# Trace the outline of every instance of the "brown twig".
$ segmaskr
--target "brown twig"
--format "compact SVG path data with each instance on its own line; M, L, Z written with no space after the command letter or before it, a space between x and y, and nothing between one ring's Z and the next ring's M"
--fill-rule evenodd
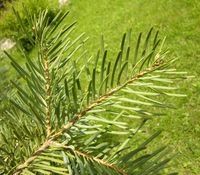
M106 166L106 167L115 171L122 175L128 175L125 170L122 170L124 169L118 167L115 165L105 161L105 160L100 159L96 157L94 157L86 153L76 150L74 150L74 154L75 153L78 155L86 158L96 162L99 164Z

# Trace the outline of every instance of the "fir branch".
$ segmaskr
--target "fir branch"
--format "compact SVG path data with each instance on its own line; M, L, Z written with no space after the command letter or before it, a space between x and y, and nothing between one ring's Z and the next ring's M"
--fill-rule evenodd
M84 116L88 113L87 112L91 110L97 106L101 103L106 100L111 96L126 86L130 84L144 76L149 73L157 69L161 66L162 66L163 62L160 62L160 64L156 63L156 65L154 64L149 68L137 74L123 84L112 89L108 92L100 97L100 98L96 100L82 111L81 112L76 114L74 118L65 125L64 125L62 129L53 135L52 136L50 135L48 140L43 143L41 147L36 150L34 154L23 163L17 167L13 174L14 175L18 175L27 167L42 153L50 147L48 146L50 146L56 142L53 141L56 141L63 133L64 132L68 130L77 122Z
M23 115L19 114L17 110L7 114L12 117L7 124L9 128L7 138L2 134L2 141L1 152L7 153L0 158L4 165L0 167L0 172L8 175L33 174L39 172L39 174L63 174L66 172L78 174L77 166L83 168L82 165L74 164L79 162L74 162L72 154L78 159L81 158L88 167L88 171L97 171L102 173L102 170L92 166L100 165L104 170L118 174L127 175L127 171L136 171L132 167L132 158L140 149L134 150L122 157L123 163L116 164L111 161L119 154L111 155L107 160L102 160L100 155L96 157L92 155L92 150L102 148L109 156L109 152L103 148L107 146L107 143L102 146L97 145L90 147L90 143L100 136L99 132L102 127L91 126L85 125L75 126L87 140L84 144L89 149L81 148L78 146L74 149L75 145L79 145L79 141L84 141L81 134L77 143L77 134L73 127L76 124L83 118L90 120L87 116L90 111L102 104L109 101L111 97L129 85L137 85L137 80L148 79L146 75L158 69L168 66L172 60L165 63L160 55L161 49L156 55L155 50L158 46L157 33L154 39L154 44L153 48L149 46L152 29L148 32L142 53L140 49L141 41L141 33L139 36L136 47L133 63L130 65L128 60L130 49L130 41L127 47L126 34L124 34L121 44L121 48L113 68L110 62L106 68L106 61L107 52L102 41L103 59L100 74L100 82L96 81L98 71L97 67L99 56L98 54L93 71L92 77L87 66L85 65L89 79L88 90L85 95L80 86L79 78L83 69L81 68L80 72L76 69L76 65L68 67L68 62L80 46L72 50L72 46L81 38L81 35L71 43L69 36L72 30L68 26L63 26L61 30L58 27L68 13L58 13L50 24L46 11L40 12L38 16L33 16L29 22L34 23L34 37L29 39L35 40L33 44L38 50L38 63L32 62L28 56L27 68L28 72L21 66L8 54L12 62L13 67L17 70L21 77L25 79L30 90L31 94L29 95L22 89L17 87L19 95L18 103L13 103L15 107L20 109ZM164 105L146 96L134 93L144 100L143 101L126 99L120 99L115 96L119 103L125 101L139 104L146 104L145 100L152 102L152 104L163 107ZM164 160L161 163L155 166L150 162L148 171L142 168L142 172L154 173L165 165ZM137 160L136 165L142 161L141 165L157 155L158 150L150 155L145 155ZM125 106L118 106L118 109L133 110L133 112L140 112L140 116L153 114L140 110ZM163 86L150 86L144 83L144 87L155 89L161 94L165 94L170 96L177 94L171 94L166 91L160 93L158 89L168 89ZM126 145L130 139L130 135L118 149L118 153L126 149ZM54 153L56 145L57 147L56 151L70 151L66 157ZM149 144L158 134L154 134L151 138L146 140L143 145ZM64 86L60 83L66 75L68 76ZM20 16L16 13L19 23L23 27ZM64 168L55 166L67 163L67 167ZM55 79L55 75L60 75L58 71L62 72L61 78ZM74 67L74 72L68 74L69 71L65 72L67 69L71 71ZM68 80L72 91L68 91ZM157 156L156 163L163 157ZM64 145L72 141L72 146ZM99 93L97 93L97 87L100 83ZM125 75L127 80L120 81ZM26 119L23 114L32 117ZM167 80L160 77L164 82L168 82ZM83 128L87 128L92 127L91 131ZM128 67L132 65L132 72ZM81 101L81 108L77 105ZM73 100L68 99L68 97L73 97ZM149 77L153 81L157 79ZM21 128L20 132L15 128ZM123 59L126 53L126 60ZM130 70L130 76L127 75ZM83 110L83 104L86 105ZM66 139L63 137L66 133ZM138 93L146 93L142 91ZM124 164L128 162L128 166ZM38 166L40 162L42 166ZM67 105L64 100L67 100ZM11 152L14 155L10 156ZM47 155L45 160L45 153ZM169 71L168 73L174 73ZM94 133L98 133L91 136Z
M152 65L152 66L141 72L135 75L124 83L123 84L116 87L112 89L105 94L101 96L83 110L75 115L75 117L65 125L64 125L62 129L50 137L54 140L58 138L60 136L66 131L72 127L80 119L87 114L87 112L91 110L97 106L101 103L108 99L108 98L123 88L137 80L142 77L151 72L152 72L157 69L162 65L165 63L163 62L156 63Z

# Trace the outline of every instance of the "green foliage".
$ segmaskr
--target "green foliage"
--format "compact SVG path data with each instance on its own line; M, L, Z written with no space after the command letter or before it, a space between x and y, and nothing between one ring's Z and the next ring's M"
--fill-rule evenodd
M170 151L165 146L157 148L150 153L145 152L147 147L161 132L157 132L138 146L130 146L130 141L141 129L147 120L164 113L157 113L152 109L174 108L162 98L170 96L178 97L184 95L173 93L176 88L173 82L183 74L170 67L175 60L166 58L167 52L162 50L164 41L158 40L158 32L154 33L152 28L142 41L142 34L139 35L135 50L130 43L131 32L124 34L121 42L121 46L114 63L110 62L107 49L102 38L102 47L93 61L84 48L87 38L82 34L73 40L70 36L75 27L75 23L68 25L61 23L69 13L59 13L49 23L48 10L40 11L38 18L28 15L27 22L33 29L31 34L25 27L18 12L14 12L24 33L36 50L37 58L30 58L19 42L18 49L26 61L25 65L20 65L11 54L4 52L10 59L13 66L21 78L16 82L12 82L17 92L11 100L12 107L4 113L1 119L0 154L0 174L28 175L37 174L68 174L72 175L99 174L120 174L125 175L139 174L137 175L159 174L174 155L167 155ZM135 122L135 126L130 125L130 122ZM108 139L111 135L113 139Z
M49 9L48 14L49 19L51 20L55 17L58 12L59 11L58 6L54 1L44 0L25 0L21 1L12 1L12 3L5 3L5 10L3 10L0 14L1 19L0 21L0 25L1 31L0 38L5 37L7 37L19 40L24 48L28 51L32 49L32 45L27 37L24 33L24 32L23 28L22 31L19 22L24 23L24 28L28 31L26 32L32 33L32 26L29 25L28 20L28 16L32 15L30 16L36 15L36 19L38 16L40 11L45 9L47 8ZM21 21L17 21L15 13L13 13L13 6L18 11L21 16Z

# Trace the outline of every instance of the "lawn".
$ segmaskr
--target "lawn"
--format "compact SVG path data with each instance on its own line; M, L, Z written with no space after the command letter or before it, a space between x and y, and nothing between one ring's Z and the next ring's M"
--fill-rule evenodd
M199 35L200 31L199 25L200 15L200 2L195 0L181 0L173 1L155 0L150 2L147 0L135 1L137 0L118 0L112 1L102 0L93 2L92 0L82 1L72 0L70 6L71 16L78 21L78 31L85 31L90 38L88 45L89 51L94 51L99 46L100 34L104 34L106 43L111 48L111 52L114 52L115 48L119 48L120 42L123 32L126 32L130 28L132 28L133 38L137 36L139 32L147 32L151 26L160 31L161 37L167 36L165 46L171 51L171 55L179 58L176 64L177 68L183 71L187 71L190 75L194 75L196 78L180 81L178 85L181 87L181 91L187 94L187 98L179 99L173 99L172 101L178 109L168 112L167 116L153 120L149 124L152 130L161 129L163 130L163 137L161 137L157 144L170 143L179 154L175 162L175 169L182 174L200 174L200 151L199 147L200 141L200 119L200 76L200 39Z
M162 37L166 36L165 48L169 48L171 57L178 57L179 59L176 64L176 67L182 71L186 71L195 77L179 81L178 85L181 89L180 91L188 95L186 98L174 98L171 102L178 108L175 110L169 111L167 116L149 121L147 129L153 131L159 129L163 130L162 137L156 140L155 145L170 144L173 149L179 154L174 161L174 169L182 175L195 174L200 174L200 151L199 147L200 143L200 86L200 36L199 38L200 30L199 24L200 20L200 2L197 0L178 0L174 1L170 0L155 0L151 1L147 0L109 0L89 0L85 1L81 0L71 0L67 8L69 9L71 14L68 18L69 22L78 21L77 33L85 32L88 37L89 35L89 40L86 46L90 53L96 54L95 53L100 44L100 38L101 34L104 35L106 46L110 47L109 51L112 55L120 45L122 34L132 28L132 38L136 38L139 32L147 33L151 26L160 31L160 36Z

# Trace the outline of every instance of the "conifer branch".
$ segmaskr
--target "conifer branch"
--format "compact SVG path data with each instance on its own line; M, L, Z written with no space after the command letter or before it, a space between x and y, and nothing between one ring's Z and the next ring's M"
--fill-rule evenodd
M169 93L176 87L168 87L168 83L174 83L170 79L165 78L170 74L179 76L183 72L177 72L173 69L165 69L173 60L164 63L163 58L165 54L160 55L164 41L162 42L161 47L157 53L157 46L161 40L157 40L158 31L152 43L151 37L153 28L151 28L144 42L144 46L141 46L141 32L137 41L133 60L130 59L130 44L131 32L123 35L120 51L113 66L111 68L111 61L106 67L107 50L104 49L104 44L102 38L102 52L98 51L94 67L90 70L86 64L80 69L77 69L78 59L85 55L86 50L75 61L72 56L79 56L77 52L80 47L85 41L80 41L82 34L71 42L70 34L73 30L72 25L60 25L68 13L59 12L53 19L49 18L47 9L37 15L29 16L27 19L29 24L34 26L33 28L34 33L30 35L24 30L32 44L37 49L38 59L34 60L30 59L28 54L22 49L20 49L27 60L25 67L20 65L12 56L5 52L10 59L13 66L27 84L24 89L13 83L17 90L16 102L11 100L14 108L7 112L9 120L5 121L0 138L2 142L0 146L0 151L1 155L0 160L0 174L14 175L29 174L79 174L83 175L88 173L105 174L113 174L128 175L128 173L135 174L154 174L164 167L169 160L161 160L167 153L162 147L151 154L144 153L140 158L136 155L149 143L157 136L159 132L155 134L145 141L139 148L124 154L123 151L129 148L129 141L134 134L139 130L146 120L141 125L138 130L129 127L129 121L121 121L117 119L122 116L132 118L145 118L160 114L153 111L146 110L142 106L146 105L154 107L171 107L170 105L157 100L157 95L178 96L182 96L182 94ZM109 140L104 143L102 135L108 131L108 134L122 134L129 137L119 145L117 140L116 152L112 153L112 149L109 145ZM22 29L25 27L18 12L14 12ZM105 116L101 116L97 113L102 111L106 114L109 113L114 115L115 119ZM110 101L115 103L110 111L106 108ZM103 57L100 70L97 66L101 55ZM86 68L87 77L82 77L84 68ZM109 131L105 125L112 126ZM87 84L81 83L87 78ZM79 46L74 45L79 41L81 42ZM124 91L124 94L118 94L119 91ZM153 74L150 73L158 69L160 69ZM95 155L102 155L103 152L104 158ZM121 133L120 128L126 131ZM64 84L61 82L66 78ZM63 156L59 154L63 152ZM147 166L142 166L147 163Z
M64 125L62 129L50 137L54 140L58 138L61 135L67 130L71 128L79 119L86 115L86 113L94 108L104 101L108 99L111 96L126 86L130 84L147 74L155 70L163 64L163 62L156 62L156 63L152 65L152 66L141 72L135 75L124 83L123 84L112 89L105 94L103 95L83 110L75 115L75 117L65 125Z
M160 62L160 64L157 63L152 65L151 67L137 74L130 79L128 80L124 83L123 84L112 89L104 95L103 95L98 99L96 100L82 111L81 112L76 114L74 118L65 125L64 125L62 129L53 135L52 136L50 135L48 140L44 142L41 147L36 150L35 153L22 164L17 167L13 174L14 175L19 175L23 170L24 169L34 161L37 157L38 156L46 150L53 144L55 144L55 142L63 133L64 132L71 128L76 122L84 116L86 115L86 113L94 108L107 99L115 93L117 92L126 86L130 84L149 73L155 70L160 67L163 63L164 62ZM125 175L127 174L122 174L122 173L120 174Z

